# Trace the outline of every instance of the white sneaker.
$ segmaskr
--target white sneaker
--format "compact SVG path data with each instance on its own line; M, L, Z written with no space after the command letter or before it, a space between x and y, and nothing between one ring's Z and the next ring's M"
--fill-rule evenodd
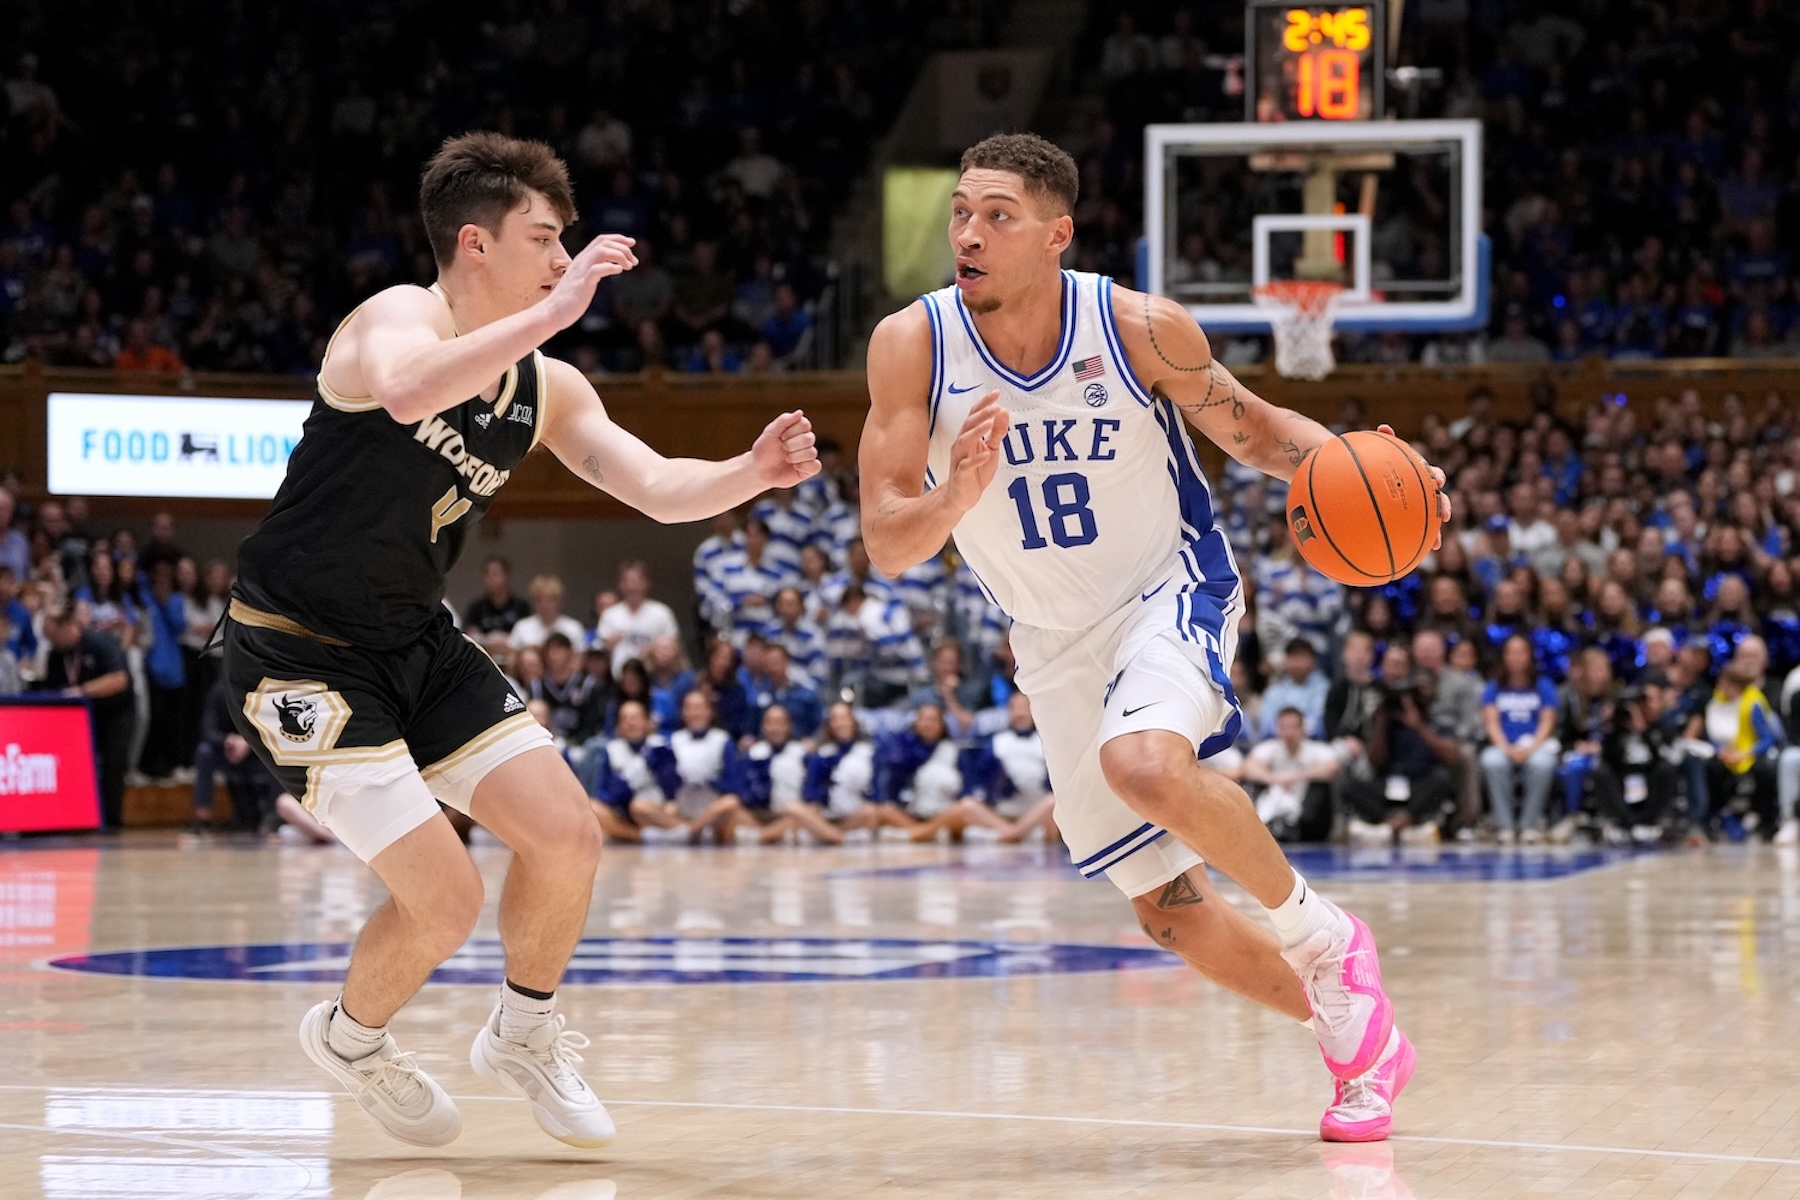
M967 844L991 844L998 843L1003 834L1001 830L983 826L970 826L964 830L964 839Z
M1549 832L1549 840L1554 844L1568 844L1573 838L1576 827L1576 819L1572 816L1565 816L1551 826Z
M1781 845L1793 845L1800 842L1800 821L1791 818L1782 823L1774 839L1774 844Z
M1386 824L1365 822L1352 816L1348 822L1348 833L1352 843L1362 845L1389 845L1392 841L1392 829Z
M1517 831L1509 826L1499 830L1497 834L1498 845L1509 847L1517 843L1519 836Z
M1647 845L1659 843L1664 835L1661 825L1633 825L1630 832L1633 842L1640 845Z
M748 824L739 824L733 828L733 842L737 845L754 845L760 842L762 834L761 828Z
M845 845L864 845L871 844L874 840L874 830L864 827L844 831L843 839Z
M337 1001L328 999L306 1012L299 1031L301 1046L309 1058L330 1073L391 1136L413 1145L432 1147L448 1144L460 1134L461 1115L448 1094L419 1067L410 1053L400 1053L390 1033L376 1052L352 1062L341 1058L328 1044L327 1031Z
M528 1099L539 1127L555 1139L579 1148L597 1148L609 1144L617 1133L612 1119L575 1068L582 1059L576 1051L591 1044L585 1035L565 1030L566 1016L559 1013L538 1028L522 1043L502 1039L498 1033L500 1010L498 1006L471 1045L470 1064L479 1076Z
M640 829L643 845L664 845L685 842L688 837L687 830L678 827L668 828L653 826L645 826Z
M1540 827L1532 826L1522 830L1520 834L1520 843L1526 845L1539 845L1545 841L1545 833Z
M907 830L894 826L883 826L876 833L876 840L885 843L910 843L911 837Z

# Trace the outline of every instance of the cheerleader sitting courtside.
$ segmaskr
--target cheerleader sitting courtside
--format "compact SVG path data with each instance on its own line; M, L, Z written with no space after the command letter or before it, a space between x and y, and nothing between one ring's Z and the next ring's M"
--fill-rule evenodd
M747 815L761 827L758 840L765 844L778 841L794 830L805 830L818 840L835 845L843 843L842 833L821 811L803 801L808 757L806 744L793 738L793 721L787 709L777 704L766 709L761 723L762 737L742 756L743 791L742 798Z
M842 831L866 841L876 829L888 826L910 832L915 823L897 806L875 800L876 756L874 744L862 734L852 706L838 701L828 710L824 736L807 761L807 774L802 801Z
M989 840L996 840L1008 823L973 794L965 779L963 749L949 736L943 711L937 704L924 704L916 711L912 728L890 738L880 759L877 780L877 794L884 799L898 802L915 823L909 831L912 841L931 841L943 834L958 840L970 828L990 829Z
M643 841L643 828L662 828L657 822L679 784L672 753L661 735L654 733L647 707L639 700L622 701L615 714L616 736L591 744L585 767L591 807L604 835L617 841L635 843Z

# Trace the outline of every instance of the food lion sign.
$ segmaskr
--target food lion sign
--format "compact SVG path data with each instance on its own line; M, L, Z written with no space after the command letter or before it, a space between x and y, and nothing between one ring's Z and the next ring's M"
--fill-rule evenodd
M305 401L67 393L57 392L48 396L48 484L51 494L268 500L275 495L312 404Z

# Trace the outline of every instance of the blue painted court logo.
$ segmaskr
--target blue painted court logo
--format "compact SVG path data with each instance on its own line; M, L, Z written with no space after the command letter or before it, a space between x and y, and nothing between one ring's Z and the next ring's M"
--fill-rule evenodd
M660 937L635 939L588 938L580 942L563 982L590 985L703 984L1020 977L1180 966L1180 959L1155 948L1087 945L872 939L726 937L706 939ZM153 949L92 954L51 959L48 966L67 971L146 977L288 983L341 983L352 946L348 943L293 943ZM433 973L431 983L459 985L497 985L504 979L504 956L499 940L472 940Z

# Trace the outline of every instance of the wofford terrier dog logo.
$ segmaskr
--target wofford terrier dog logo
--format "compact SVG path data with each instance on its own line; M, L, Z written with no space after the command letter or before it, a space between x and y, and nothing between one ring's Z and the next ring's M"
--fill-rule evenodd
M280 735L290 741L301 743L308 741L314 736L317 717L316 705L307 700L284 696L273 704L278 718Z

